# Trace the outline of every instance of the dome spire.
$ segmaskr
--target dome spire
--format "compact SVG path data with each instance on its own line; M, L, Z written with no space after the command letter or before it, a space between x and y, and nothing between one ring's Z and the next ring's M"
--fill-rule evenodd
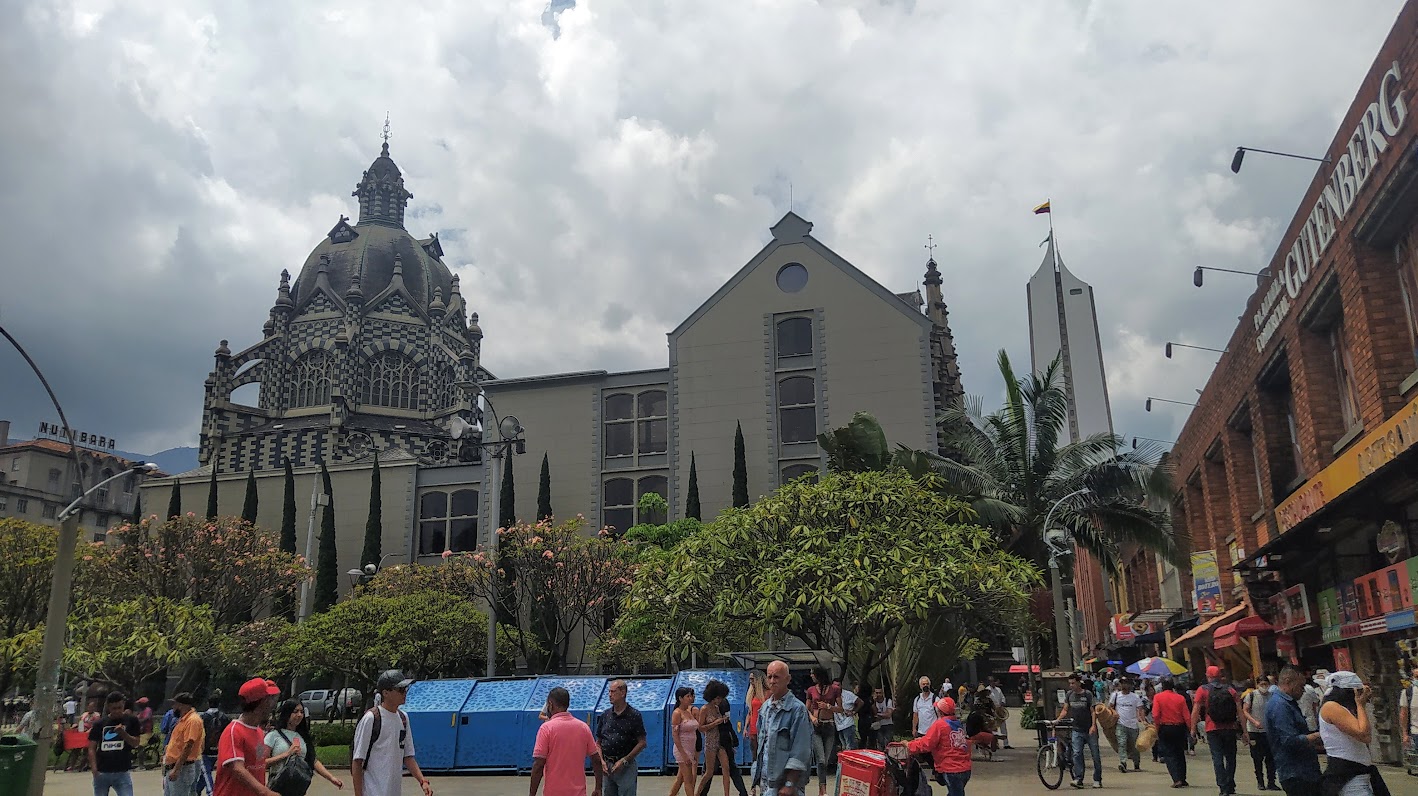
M359 198L360 212L358 225L379 224L403 228L405 207L413 195L405 189L401 172L390 156L389 149L390 130L388 114L381 136L383 140L380 154L365 172L352 195Z

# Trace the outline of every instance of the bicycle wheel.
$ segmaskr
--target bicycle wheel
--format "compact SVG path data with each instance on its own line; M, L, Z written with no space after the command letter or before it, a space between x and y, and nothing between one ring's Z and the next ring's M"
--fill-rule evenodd
M1063 770L1057 759L1055 744L1049 743L1039 749L1037 761L1037 773L1042 784L1051 791L1059 788L1063 779Z

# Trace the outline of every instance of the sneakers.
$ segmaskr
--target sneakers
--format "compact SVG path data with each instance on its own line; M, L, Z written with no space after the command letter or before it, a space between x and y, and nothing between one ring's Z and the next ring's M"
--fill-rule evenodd
M1125 764L1120 763L1118 767L1121 774L1122 773L1127 773L1127 768Z
M1084 782L1081 780L1071 781L1071 785L1073 788L1080 789L1084 787Z
M1093 785L1092 787L1096 789L1101 789L1103 786L1101 781L1094 781Z
M1139 771L1140 769L1140 763L1138 762L1134 762L1133 765L1133 771Z

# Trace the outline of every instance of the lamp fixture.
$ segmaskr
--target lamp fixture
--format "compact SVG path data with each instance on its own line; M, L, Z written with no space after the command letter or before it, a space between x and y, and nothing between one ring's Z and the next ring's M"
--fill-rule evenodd
M1246 152L1249 151L1296 159L1325 163L1331 162L1330 157L1318 158L1262 149L1238 146L1233 156L1230 168L1233 173L1239 173Z
M1173 358L1173 348L1176 347L1207 351L1219 353L1227 353L1227 349L1217 349L1213 348L1179 343L1175 343L1170 341L1165 344L1164 354L1167 359Z
M1152 405L1154 401L1194 407L1198 405L1194 403L1157 398L1148 396L1146 400L1145 405L1145 411L1152 412Z

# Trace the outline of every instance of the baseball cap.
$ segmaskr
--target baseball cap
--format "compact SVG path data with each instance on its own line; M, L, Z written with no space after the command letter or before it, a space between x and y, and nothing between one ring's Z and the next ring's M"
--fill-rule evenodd
M411 678L407 678L401 670L393 669L385 671L379 675L377 682L377 690L383 691L407 688L416 681Z
M945 697L936 701L934 704L936 710L943 715L954 715L956 712L956 704L953 698Z
M145 705L149 703L148 698L142 697L137 700L136 704L141 705Z
M244 683L238 690L238 694L242 701L249 703L257 702L269 696L277 696L281 692L271 681L261 678L254 678Z
M1220 667L1213 665L1206 668L1206 675L1208 679L1214 679L1219 677L1221 672Z

